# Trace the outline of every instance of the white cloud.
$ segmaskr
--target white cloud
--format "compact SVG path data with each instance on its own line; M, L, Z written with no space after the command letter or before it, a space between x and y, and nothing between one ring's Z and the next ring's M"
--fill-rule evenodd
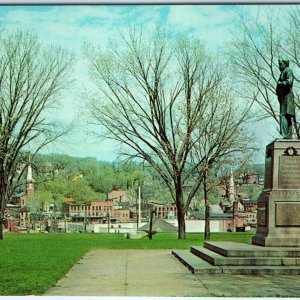
M168 23L173 27L178 28L184 31L191 31L204 41L208 48L216 50L217 48L221 47L223 43L227 42L230 37L230 32L233 28L234 22L234 9L229 6L228 7L216 5L198 5L196 6L171 6L168 18Z
M48 6L34 7L26 6L0 7L0 21L9 30L21 29L34 30L40 37L44 44L54 44L62 46L76 53L78 59L73 76L77 79L73 89L66 91L61 98L62 107L57 115L68 121L78 118L78 105L82 103L79 93L82 88L90 88L87 69L87 61L81 55L83 43L87 42L97 45L107 46L109 39L117 37L117 33L132 22L143 25L144 30L153 28L157 23L162 22L167 28L186 31L200 38L206 43L208 49L217 50L230 40L231 32L235 31L236 12L240 10L240 6L234 5L208 5L134 6ZM90 144L84 132L84 126L80 126L72 138L76 142L76 138L81 141L68 152L70 154L84 156L88 155L97 157L101 159L106 152L105 159L116 158L111 152L109 144ZM248 9L250 13L256 10L256 6L242 7Z

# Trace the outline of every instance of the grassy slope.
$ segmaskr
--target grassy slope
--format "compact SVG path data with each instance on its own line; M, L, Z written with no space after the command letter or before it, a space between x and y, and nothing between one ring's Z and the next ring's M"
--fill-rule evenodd
M202 245L203 241L203 234L187 234L187 240L177 240L177 234L165 234L161 233L155 235L152 241L146 238L137 240L124 238L122 234L35 234L5 235L4 240L0 241L0 295L38 295L43 293L59 280L86 252L93 248L114 249L187 249L192 245ZM246 242L251 241L252 233L212 233L211 240Z

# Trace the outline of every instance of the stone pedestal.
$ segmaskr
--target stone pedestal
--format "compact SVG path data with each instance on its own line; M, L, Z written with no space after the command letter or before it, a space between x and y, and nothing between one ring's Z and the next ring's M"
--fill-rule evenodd
M257 217L257 231L251 242L256 245L267 246L290 247L300 247L300 140L292 140L278 139L269 144L266 148L265 171L265 179L264 188L258 200Z
M191 247L190 251L186 250L177 250L172 252L191 272L199 274L244 274L262 275L266 274L273 275L300 275L300 140L288 140L280 139L273 142L266 147L265 176L265 180L264 189L261 194L258 201L258 210L257 214L258 224L256 233L252 240L252 245L244 243L224 242L205 242L203 247Z

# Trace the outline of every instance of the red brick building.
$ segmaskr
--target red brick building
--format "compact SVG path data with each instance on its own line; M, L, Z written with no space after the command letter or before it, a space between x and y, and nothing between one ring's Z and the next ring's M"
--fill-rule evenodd
M32 168L30 162L27 169L26 186L26 192L21 192L13 196L10 202L5 209L5 215L4 228L9 231L16 232L20 231L20 230L24 229L24 231L30 228L30 209L26 206L29 199L33 200L35 196L34 189L34 180L32 176Z
M242 200L245 210L245 211L247 218L247 224L253 227L255 227L257 223L257 203L254 203L252 200L248 199L244 199L246 200Z
M113 214L113 218L114 216L118 222L129 222L130 217L130 213L129 209L116 209L118 210L114 210Z
M236 231L238 227L239 228L245 227L247 224L247 216L245 212L239 212L239 202L235 201L234 203L233 201L233 214L232 219L226 220L224 226L227 230L227 231L231 230L232 231Z
M109 212L110 218L115 219L119 222L128 222L130 218L130 213L129 208L117 208L116 210L114 203L111 201L92 201L87 204L65 203L63 205L63 212L70 217L76 218L77 217L82 218L87 217L93 219L93 218L100 220L100 219L105 220Z
M175 204L164 204L156 203L153 202L148 204L150 205L152 210L154 210L154 218L159 219L176 219L177 217L177 208Z
M255 203L251 200L249 199L246 199L242 200L242 201L245 211L256 211L257 209L257 203Z
M81 204L71 203L65 204L63 205L63 209L64 213L66 213L71 217L75 216L79 217L83 217L85 216L89 217L96 216L94 217L101 216L106 216L108 212L112 215L114 211L114 206L112 201L92 201L88 204Z

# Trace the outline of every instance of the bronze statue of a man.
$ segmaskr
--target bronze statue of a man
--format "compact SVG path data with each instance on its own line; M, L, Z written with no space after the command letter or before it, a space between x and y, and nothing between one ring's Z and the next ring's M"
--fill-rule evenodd
M289 60L285 59L279 59L279 69L281 73L277 83L276 92L280 106L280 134L284 137L282 138L288 139L292 138L293 131L292 127L293 127L292 121L295 121L295 110L294 95L292 90L294 77L292 71L289 67Z

